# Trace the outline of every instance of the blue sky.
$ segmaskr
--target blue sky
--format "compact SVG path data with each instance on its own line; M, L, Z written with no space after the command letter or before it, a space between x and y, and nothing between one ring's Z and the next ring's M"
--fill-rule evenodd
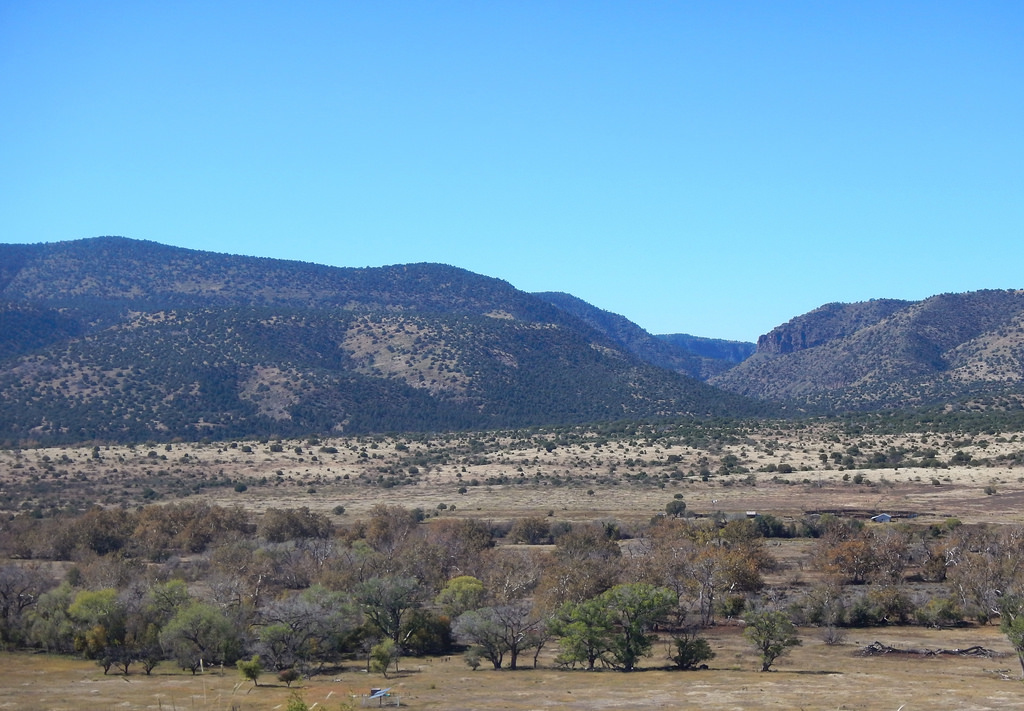
M748 340L824 303L886 297L916 299L943 292L1024 287L1024 9L1020 2L772 2L531 2L388 2L0 1L0 242L47 242L113 234L199 249L357 267L423 261L447 263L506 280L525 291L566 291L659 333L680 333Z

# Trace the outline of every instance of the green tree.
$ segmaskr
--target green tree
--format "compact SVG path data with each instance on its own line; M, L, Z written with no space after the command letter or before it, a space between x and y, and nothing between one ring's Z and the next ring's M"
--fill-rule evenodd
M295 666L330 663L342 652L344 638L356 627L358 617L346 595L316 585L303 592L279 599L267 605L261 613L266 624L259 629L256 649L271 668L279 671Z
M258 655L254 655L248 660L237 659L236 665L243 679L248 680L253 682L255 688L258 684L258 679L263 670Z
M371 670L382 674L387 679L388 668L393 665L396 667L396 672L401 651L399 646L390 638L385 638L371 648L370 653L370 660Z
M495 669L500 669L505 655L508 650L507 641L504 634L504 627L493 608L489 607L463 613L455 622L453 630L457 637L461 642L475 645L481 655L490 661Z
M685 514L686 508L686 503L681 499L675 499L668 503L665 508L667 516L668 515L675 518L680 518Z
M189 669L194 675L203 665L231 661L234 651L238 646L238 634L231 621L216 607L201 602L194 602L179 610L163 629L160 635L160 644L184 669Z
M356 588L355 597L366 617L381 633L399 645L403 619L408 611L419 606L424 596L423 586L414 578L390 576L372 578L362 583Z
M1017 654L1024 674L1024 595L1006 595L1001 602L1000 610L1001 614L1000 629L1007 637Z
M28 638L32 643L51 653L70 654L74 649L75 624L67 611L75 596L75 590L66 580L56 588L41 595L30 617Z
M609 663L608 657L612 647L613 624L609 612L599 599L593 598L579 603L567 602L557 610L550 624L551 633L559 638L560 653L558 659L562 663L585 663L588 670L594 669L597 662Z
M673 641L676 653L668 658L680 669L685 670L694 669L697 665L716 657L707 640L695 634L689 633L683 633Z
M796 628L784 613L776 611L756 612L747 616L746 621L747 625L744 631L744 636L760 652L762 665L761 672L767 672L775 660L787 653L792 648L801 644Z
M164 656L159 640L160 632L175 614L191 600L184 582L180 580L173 580L163 583L155 583L141 593L141 597L134 595L127 596L125 631L125 652L134 660L138 661L148 676Z
M437 596L434 601L449 618L454 619L465 612L482 606L485 593L484 585L479 579L468 575L464 575L453 578L449 581Z
M113 663L120 662L123 666L126 674L131 661L131 656L125 646L125 628L126 616L124 607L119 601L117 591L112 588L94 591L84 590L79 592L68 607L68 614L75 624L74 642L75 650L81 652L86 658L97 660L106 674Z
M406 616L401 632L402 647L404 652L412 656L443 655L450 653L453 642L450 617L438 615L428 610L414 609Z
M671 590L644 583L633 583L615 586L599 596L600 604L604 606L615 628L610 651L615 664L627 672L633 670L640 659L648 653L656 637L649 631L657 624L665 620L676 603L676 597Z

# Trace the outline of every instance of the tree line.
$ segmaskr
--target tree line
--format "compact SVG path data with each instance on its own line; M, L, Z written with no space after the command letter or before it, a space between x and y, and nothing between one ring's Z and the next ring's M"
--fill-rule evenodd
M496 669L536 665L543 650L554 649L554 664L568 668L633 670L652 654L657 639L667 642L667 665L682 669L697 667L715 655L701 631L725 619L741 619L765 670L800 639L794 625L818 627L826 642L840 641L847 627L912 624L940 627L999 622L1016 648L1024 651L1024 575L1018 563L1024 553L1024 527L965 526L954 520L929 526L871 525L826 514L805 522L799 532L814 539L802 566L815 574L810 584L772 555L767 539L797 532L772 518L688 518L683 502L676 500L626 541L616 522L568 523L537 517L504 524L379 505L365 519L342 526L308 508L268 510L258 518L241 510L190 502L130 509L96 509L61 519L12 518L2 523L2 552L9 561L0 567L0 645L7 649L36 649L94 659L107 672L149 671L165 660L197 674L207 667L242 663L249 671L267 668L289 680L351 662L387 673L406 655L450 654L461 648L471 668L486 663ZM909 585L928 584L926 599Z

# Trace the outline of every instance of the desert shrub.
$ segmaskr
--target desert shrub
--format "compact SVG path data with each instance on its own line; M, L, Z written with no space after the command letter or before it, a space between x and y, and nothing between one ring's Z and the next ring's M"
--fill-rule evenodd
M474 671L482 664L482 653L479 647L471 647L464 653L463 658L466 664Z
M741 616L746 607L747 601L745 596L741 595L729 595L717 605L717 611L720 616L727 618L737 618Z
M852 603L849 609L848 620L848 625L852 627L865 627L876 626L879 622L874 609L866 596L862 595Z
M963 619L963 613L955 599L948 597L937 597L931 599L925 604L917 608L914 614L916 621L922 625L938 628L955 626L961 623Z
M329 538L333 530L333 526L328 518L323 514L312 512L306 506L296 509L268 509L258 527L257 533L269 542L278 543L290 540L309 538Z
M677 518L681 517L685 514L686 508L686 504L681 498L677 498L665 505L666 515Z
M879 622L887 624L906 624L915 610L915 605L908 595L900 588L895 586L885 586L871 590L868 594L868 598L875 611L875 615Z
M846 636L846 631L833 625L829 625L822 629L822 640L826 645L831 646L842 644L845 640Z
M293 668L288 668L279 672L277 676L278 680L285 683L290 688L290 684L302 678L300 672Z

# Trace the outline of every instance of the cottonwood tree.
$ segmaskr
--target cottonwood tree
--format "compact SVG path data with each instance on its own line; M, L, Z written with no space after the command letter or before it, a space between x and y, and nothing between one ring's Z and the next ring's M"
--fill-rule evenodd
M27 613L36 603L41 595L54 585L50 577L42 573L37 567L12 564L0 567L0 648L5 648L23 643L26 637L28 617Z
M307 590L276 600L265 607L260 614L262 624L258 629L256 647L272 669L282 670L299 665L322 664L333 660L342 652L341 640L356 627L358 616L346 594L314 585Z
M551 564L545 567L543 579L539 593L543 603L552 608L565 601L582 601L593 597L610 588L618 581L621 568L621 552L617 544L608 538L604 529L596 525L574 526L569 532L558 537Z
M874 549L876 565L869 575L871 579L883 585L895 586L903 582L905 571L910 562L910 552L911 536L907 530L888 525L885 529L871 536L871 543Z
M215 599L234 608L251 611L259 608L265 597L272 597L282 589L279 578L281 572L272 547L259 546L254 540L238 539L224 544L213 550L210 556L210 563L214 572L209 582L214 591Z
M472 576L464 575L451 579L436 597L434 601L450 619L454 619L465 612L482 607L485 596L484 584L478 579Z
M775 561L766 551L756 525L747 521L731 522L721 529L712 522L695 524L675 519L664 519L651 531L651 553L647 565L649 578L673 590L680 604L686 599L693 600L699 612L701 625L706 626L714 625L717 604L720 596L727 593L754 592L763 588L762 570L773 569Z
M656 636L649 633L654 626L664 621L675 604L675 596L670 590L642 583L616 585L599 596L599 602L607 610L614 631L610 653L615 664L626 671L631 671L639 660L649 652Z
M227 663L235 660L240 647L238 631L227 616L216 607L200 602L193 602L178 611L160 633L160 643L167 653L184 669L188 669L194 674L205 664Z
M409 510L399 506L390 506L379 504L370 511L370 519L366 526L365 541L378 555L378 575L393 575L402 573L403 553L417 536L419 532L418 527L423 515L421 511Z
M836 539L823 539L819 544L816 556L819 568L826 576L854 584L863 584L878 567L878 556L872 540L867 535L857 535L851 537Z
M397 644L401 644L400 635L404 616L411 610L418 607L424 601L425 591L419 581L410 577L374 577L358 585L354 591L354 598L367 618L381 633Z
M567 662L585 662L588 669L593 669L598 661L628 671L634 669L638 661L649 652L656 637L649 632L657 624L665 620L676 603L676 596L671 590L644 583L634 583L615 586L595 597L579 603L569 602L560 607L552 619L552 632L560 637L561 660Z
M439 552L437 573L442 581L463 575L472 575L479 578L483 571L483 552L494 547L494 539L489 525L478 519L463 519L444 518L432 520L425 528L424 536Z
M509 655L509 669L514 670L518 668L518 657L523 651L536 645L541 638L538 633L544 621L535 614L531 605L523 600L510 603L483 608L465 613L456 620L453 630L460 641L479 646L487 659L491 662L495 669L500 669L505 653Z
M1024 583L1024 571L1018 562L1024 557L1024 528L1017 526L1008 526L995 530L982 528L970 530L959 529L952 534L949 545L945 548L946 564L946 581L966 614L973 615L980 622L987 622L1000 608L1000 598L1006 590L1020 589Z
M482 580L491 599L500 603L507 603L523 599L533 593L539 582L544 570L541 557L530 551L503 549L486 550L486 566Z

